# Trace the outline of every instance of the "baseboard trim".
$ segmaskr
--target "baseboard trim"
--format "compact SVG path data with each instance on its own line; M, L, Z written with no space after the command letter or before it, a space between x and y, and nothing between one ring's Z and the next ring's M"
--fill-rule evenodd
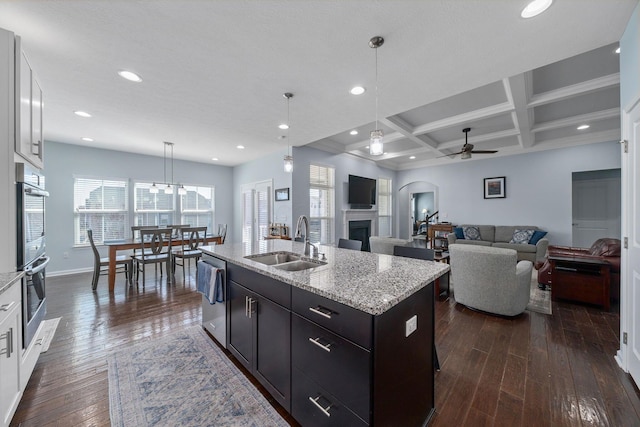
M47 277L51 277L64 276L83 273L92 272L93 272L93 268L81 268L79 269L67 270L51 272L49 271L46 272Z

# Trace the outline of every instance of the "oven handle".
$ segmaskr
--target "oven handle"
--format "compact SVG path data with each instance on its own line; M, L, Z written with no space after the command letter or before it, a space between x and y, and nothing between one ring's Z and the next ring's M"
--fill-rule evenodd
M42 190L30 187L25 187L24 190L25 193L35 196L48 197L49 197L49 192Z
M30 267L27 269L25 269L25 273L27 276L31 276L40 272L45 269L47 265L50 261L50 257L47 256L43 258L45 261L40 264L36 267L34 268Z

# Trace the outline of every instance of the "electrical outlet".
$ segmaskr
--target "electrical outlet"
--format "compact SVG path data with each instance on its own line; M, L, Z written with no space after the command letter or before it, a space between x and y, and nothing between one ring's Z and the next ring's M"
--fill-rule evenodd
M406 321L406 326L405 337L407 337L412 333L417 330L417 315L415 315Z
M68 259L69 257L69 253L67 252L63 252L63 257L64 259Z

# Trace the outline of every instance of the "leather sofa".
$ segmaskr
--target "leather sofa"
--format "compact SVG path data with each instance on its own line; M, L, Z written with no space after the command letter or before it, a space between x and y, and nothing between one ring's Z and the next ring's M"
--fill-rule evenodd
M544 261L548 245L548 239L544 238L539 239L536 244L521 244L509 243L516 229L523 230L537 230L542 231L538 227L532 226L508 226L478 225L462 224L455 228L474 227L478 227L480 235L480 240L458 239L455 233L449 233L447 237L449 245L454 244L464 244L482 246L488 246L515 250L517 253L517 261L527 260L537 265L541 265Z
M595 241L590 248L583 248L564 246L548 246L548 255L553 256L560 256L595 259L605 261L611 264L610 271L611 294L612 298L617 300L619 298L620 278L620 270L621 240L613 238L602 238ZM547 285L552 285L551 280L551 266L548 260L546 259L538 268L538 281L540 289Z

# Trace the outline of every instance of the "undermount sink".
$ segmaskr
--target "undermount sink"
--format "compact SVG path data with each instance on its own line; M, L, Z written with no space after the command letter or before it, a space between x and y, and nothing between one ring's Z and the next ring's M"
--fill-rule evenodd
M300 260L293 261L275 265L274 267L282 270L289 271L300 271L313 268L319 267L327 264L326 262L313 260L304 260L300 259Z
M245 258L253 261L261 263L267 265L273 265L285 263L300 260L301 256L299 254L291 252L282 251L280 252L275 252L264 254L260 254L245 256Z
M244 257L246 259L274 267L286 271L301 271L322 266L327 264L326 262L308 258L304 258L299 254L291 252L281 251L272 253L249 255Z

